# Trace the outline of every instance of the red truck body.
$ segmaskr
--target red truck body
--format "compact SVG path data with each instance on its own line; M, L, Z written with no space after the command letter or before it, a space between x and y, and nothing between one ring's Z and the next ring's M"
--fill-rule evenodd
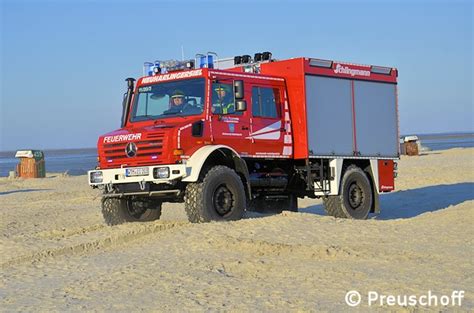
M107 186L109 192L124 197L135 193L112 188L121 184L151 184L144 192L149 192L164 184L178 186L176 200L183 199L183 182L199 181L202 177L207 163L226 164L241 175L251 201L253 194L268 197L281 193L301 196L340 196L345 171L350 165L365 169L375 194L394 190L394 160L398 158L398 118L397 81L398 71L394 68L363 65L307 58L294 58L289 60L261 62L257 64L239 64L226 69L200 68L142 77L138 80L124 114L123 127L98 138L99 174L106 176L106 182L89 181L92 186ZM187 100L196 113L166 117L166 111L158 118L148 118L148 113L140 115L139 111L153 102L171 103L173 97L169 90L157 96L159 89L175 83L187 94ZM238 100L245 103L244 109L221 114L215 112L215 93L219 86L230 85L236 90L236 80L242 83L243 97L233 99L235 107ZM161 165L171 165L171 172L179 174L171 182L159 180L153 172ZM222 152L222 158L231 157L233 161L219 162L212 153L218 150ZM146 168L139 172L127 171L125 175L116 169ZM285 186L271 179L285 181ZM140 181L132 174L145 177ZM292 188L291 181L298 181ZM303 186L305 190L296 191Z

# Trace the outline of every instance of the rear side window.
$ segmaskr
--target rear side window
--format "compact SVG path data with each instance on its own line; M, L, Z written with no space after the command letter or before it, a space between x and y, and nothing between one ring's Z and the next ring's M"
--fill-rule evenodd
M263 87L258 87L256 86L252 88L252 112L254 117L278 118L280 115L279 111L280 103L279 88Z

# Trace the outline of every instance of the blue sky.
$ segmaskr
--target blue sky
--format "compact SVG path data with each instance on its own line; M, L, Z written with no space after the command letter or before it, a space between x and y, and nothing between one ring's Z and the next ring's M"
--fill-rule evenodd
M112 1L1 1L1 55L0 150L13 150L21 148L67 148L94 147L99 135L119 127L122 94L125 90L124 78L141 76L143 62L159 59L180 59L182 45L186 56L191 58L198 52L215 51L222 57L269 51L278 59L302 56L398 67L399 73L400 133L417 133L459 131L473 131L473 5L471 1L272 1L208 1L204 2Z

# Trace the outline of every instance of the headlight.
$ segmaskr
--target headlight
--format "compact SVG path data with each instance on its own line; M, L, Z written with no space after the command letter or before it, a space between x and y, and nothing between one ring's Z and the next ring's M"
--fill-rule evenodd
M103 181L103 172L101 171L95 171L90 173L90 182L93 183L102 183Z
M168 178L170 175L170 171L169 167L158 167L153 169L153 174L154 178Z

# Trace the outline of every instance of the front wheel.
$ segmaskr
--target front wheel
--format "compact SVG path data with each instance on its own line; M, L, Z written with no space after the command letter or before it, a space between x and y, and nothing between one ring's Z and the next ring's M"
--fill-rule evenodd
M102 214L107 225L115 225L130 222L143 222L156 220L160 218L161 212L162 202L156 199L142 198L136 198L132 197L122 198L106 197L102 199Z
M372 206L373 196L370 182L366 174L359 167L352 165L347 168L344 174L341 184L341 194L337 196L329 196L323 200L326 213L329 215L340 218L363 219L367 218Z
M244 188L242 181L235 171L225 166L215 166L208 171L202 182L188 184L186 188L185 201L185 208L189 221L194 223L216 221L228 221L241 219L245 210L246 202L246 198Z

